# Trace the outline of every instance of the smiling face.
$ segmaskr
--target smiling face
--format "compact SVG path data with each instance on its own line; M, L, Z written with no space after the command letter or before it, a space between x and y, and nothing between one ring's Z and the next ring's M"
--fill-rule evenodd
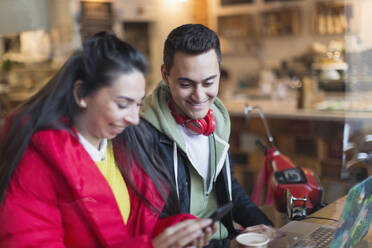
M76 100L79 107L83 109L82 113L77 117L75 125L78 131L94 146L98 147L103 138L112 139L120 133L127 127L131 125L137 125L139 122L139 109L145 94L145 79L143 74L135 70L129 73L119 73L110 86L101 88L92 94L90 95Z
M192 119L200 119L204 118L218 93L220 72L216 52L212 49L204 53L196 55L192 55L181 52L176 52L174 56L173 64L168 74L163 65L162 68L162 72L163 80L169 85L173 101L175 103L176 111Z

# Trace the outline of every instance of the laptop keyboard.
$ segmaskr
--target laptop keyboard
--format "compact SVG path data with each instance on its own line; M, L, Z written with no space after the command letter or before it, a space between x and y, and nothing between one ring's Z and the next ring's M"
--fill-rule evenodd
M313 242L317 243L316 244L316 248L329 248L334 236L335 229L323 227L319 227L310 234L307 239L301 239L299 240L293 245L290 247L296 248L313 247L314 243Z
M310 234L310 238L316 242L318 248L329 247L333 239L335 231L336 230L332 228L320 227Z

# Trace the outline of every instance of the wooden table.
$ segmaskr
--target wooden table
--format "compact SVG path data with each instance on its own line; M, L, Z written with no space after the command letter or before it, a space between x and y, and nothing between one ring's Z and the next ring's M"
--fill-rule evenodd
M337 200L320 210L316 212L309 216L310 217L319 217L324 218L339 219L342 213L343 208L347 198L347 196L345 196ZM333 226L337 226L337 222L330 220L322 219L310 218L303 221L322 224ZM371 226L368 233L364 238L363 241L360 247L372 247L372 233Z

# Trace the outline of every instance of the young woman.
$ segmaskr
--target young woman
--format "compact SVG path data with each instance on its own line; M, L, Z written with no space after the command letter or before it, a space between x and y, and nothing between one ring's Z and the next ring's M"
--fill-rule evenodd
M147 64L143 56L128 44L107 33L100 33L85 43L82 51L73 55L56 75L45 87L8 118L2 128L0 146L0 247L180 247L191 245L200 247L207 244L216 227L210 228L211 221L195 219L188 215L180 215L158 219L167 197L174 197L174 192L169 191L170 180L161 160L147 147L146 134L139 135L129 129L123 132L128 126L139 124L139 109L145 94L145 75ZM115 139L119 134L123 136L119 139Z

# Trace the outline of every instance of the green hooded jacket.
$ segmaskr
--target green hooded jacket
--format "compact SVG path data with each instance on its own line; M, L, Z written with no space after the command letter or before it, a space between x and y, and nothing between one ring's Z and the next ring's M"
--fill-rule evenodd
M217 204L213 187L211 180L215 180L225 164L228 168L226 169L230 172L230 166L228 156L230 128L230 119L226 108L217 97L211 107L216 122L216 126L213 135L209 136L210 142L210 154L215 154L215 156L210 156L209 164L212 174L217 171L216 175L207 182L201 178L194 167L189 169L191 179L190 196L190 213L202 218L208 217L217 207ZM191 159L185 142L184 137L172 115L168 105L170 97L170 89L164 82L160 82L159 86L155 89L153 93L144 100L144 105L141 113L141 117L148 122L155 128L173 141L173 156L176 184L178 183L177 174L178 169L177 160L177 147L185 153L190 163L193 164ZM227 232L226 228L222 227L223 237L227 237ZM231 177L229 180L230 199L231 201ZM216 142L211 142L213 137ZM176 185L178 193L178 185Z

